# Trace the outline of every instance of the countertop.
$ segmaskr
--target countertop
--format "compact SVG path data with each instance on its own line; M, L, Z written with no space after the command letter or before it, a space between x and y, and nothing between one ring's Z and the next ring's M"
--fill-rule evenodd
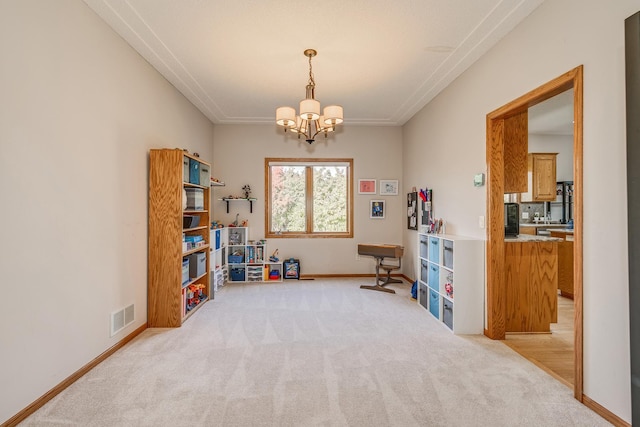
M537 235L520 234L520 235L512 237L511 236L505 237L505 243L518 242L560 242L565 240L561 238Z
M574 234L574 230L572 229L562 228L564 229L552 229L553 232L558 233Z
M543 223L520 223L519 226L522 227L535 227L556 228L566 228L567 224L557 223L551 223L547 224Z

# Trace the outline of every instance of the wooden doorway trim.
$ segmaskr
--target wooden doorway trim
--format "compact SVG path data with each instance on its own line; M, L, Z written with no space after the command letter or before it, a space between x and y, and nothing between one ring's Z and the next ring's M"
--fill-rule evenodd
M487 220L486 267L487 287L487 320L485 335L493 339L505 339L506 325L506 286L504 256L504 150L504 120L526 111L530 107L572 88L574 92L574 138L573 142L574 206L574 305L575 309L574 324L574 366L575 372L574 397L582 402L583 383L583 200L583 66L581 65L488 114L486 126L487 188L487 204L486 208Z

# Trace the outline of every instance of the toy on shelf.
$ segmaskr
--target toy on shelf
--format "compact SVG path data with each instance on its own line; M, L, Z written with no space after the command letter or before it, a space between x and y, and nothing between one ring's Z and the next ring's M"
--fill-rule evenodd
M276 249L269 258L269 261L272 262L279 262L279 258L277 257L278 251L278 249Z
M243 186L242 189L244 193L244 197L249 200L251 191L250 185L246 184L248 185Z

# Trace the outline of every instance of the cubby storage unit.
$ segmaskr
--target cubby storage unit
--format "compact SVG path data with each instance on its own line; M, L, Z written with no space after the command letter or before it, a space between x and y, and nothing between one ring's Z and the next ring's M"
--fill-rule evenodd
M150 153L149 176L148 303L148 327L178 327L210 298L210 236L209 232L210 172L209 164L179 149L151 149Z
M227 257L227 242L228 228L218 228L210 230L211 254L211 264L210 275L212 295L215 295L219 288L222 287L228 278Z
M282 281L282 262L270 262L265 240L257 241L248 241L249 231L247 227L229 227L227 239L227 266L229 270L229 282L278 282Z
M418 303L456 334L482 334L484 329L484 240L460 236L418 233L418 252L419 256L417 264L418 290Z

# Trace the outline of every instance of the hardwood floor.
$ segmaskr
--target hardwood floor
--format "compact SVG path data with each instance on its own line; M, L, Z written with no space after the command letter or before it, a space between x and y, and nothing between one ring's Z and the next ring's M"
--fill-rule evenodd
M573 389L574 379L574 311L573 300L558 295L558 323L551 324L551 334L514 334L507 333L504 343L518 353L550 374L569 387Z

